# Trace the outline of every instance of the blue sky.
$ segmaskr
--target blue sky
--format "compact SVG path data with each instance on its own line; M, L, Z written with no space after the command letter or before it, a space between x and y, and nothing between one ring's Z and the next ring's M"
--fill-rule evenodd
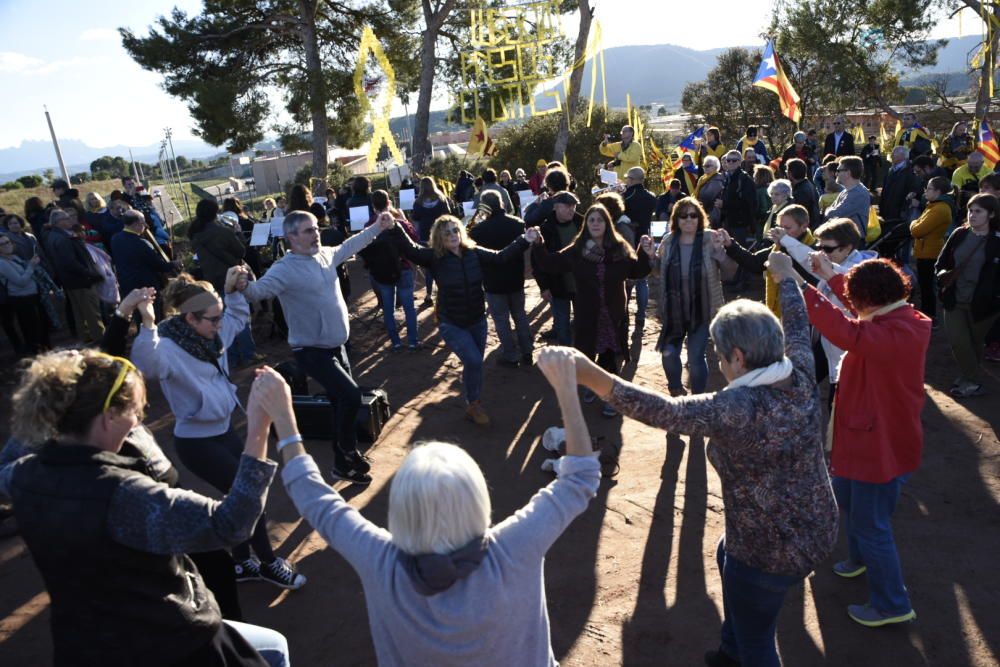
M184 104L162 91L158 74L144 71L125 54L115 29L126 25L142 35L155 18L176 6L191 13L199 10L202 0L41 0L0 0L0 86L6 100L0 115L0 149L17 145L23 140L48 139L42 105L48 105L60 137L79 139L94 147L122 144L138 146L159 142L164 127L171 126L176 137L191 137L193 124ZM716 0L709 5L658 0L592 0L603 27L604 46L670 43L699 50L756 43L770 13L771 0ZM958 35L957 19L939 24L934 36ZM966 34L978 27L978 17L968 13L963 21ZM575 25L568 21L565 30L575 34Z

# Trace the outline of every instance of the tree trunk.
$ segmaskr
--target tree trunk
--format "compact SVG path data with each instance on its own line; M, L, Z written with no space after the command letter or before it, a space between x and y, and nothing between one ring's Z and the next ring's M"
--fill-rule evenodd
M328 150L329 129L326 108L326 90L316 31L315 20L316 2L308 0L298 0L302 22L300 31L306 64L308 86L310 91L309 103L312 125L312 145L313 149L312 176L325 181L328 173Z
M563 161L568 144L569 134L569 121L575 116L584 72L584 63L580 63L580 66L573 70L570 77L570 87L566 102L566 113L560 115L560 123L553 150L553 159ZM589 5L589 0L578 0L580 11L580 21L574 55L574 63L579 62L585 54L591 25L593 17L593 11ZM594 62L591 67L596 67L598 63Z
M446 0L434 11L429 0L422 0L421 4L425 23L420 54L421 66L417 106L415 112L411 164L414 171L419 172L432 156L432 148L429 136L429 126L430 106L432 98L435 71L437 63L436 46L438 35L445 21L454 8L457 0Z
M989 112L991 104L990 89L989 81L995 76L995 50L1000 42L1000 30L994 30L989 52L983 59L983 64L980 69L981 75L974 116L977 122L985 118ZM994 14L1000 16L1000 7L994 6L991 10ZM978 137L979 127L976 127L974 131Z

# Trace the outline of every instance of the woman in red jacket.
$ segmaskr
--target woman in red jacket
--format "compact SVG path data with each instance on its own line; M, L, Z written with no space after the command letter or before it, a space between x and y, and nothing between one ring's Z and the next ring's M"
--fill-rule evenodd
M925 360L931 334L931 320L907 302L911 289L910 280L887 259L874 259L861 262L844 275L836 274L826 253L812 253L813 271L826 281L841 301L849 305L857 319L850 318L811 286L804 291L810 320L823 336L845 351L832 417L833 439L831 470L837 502L846 515L850 557L833 565L835 574L849 579L867 572L871 600L864 604L848 606L851 619L870 627L909 621L916 617L905 586L890 522L903 484L920 464L923 440L920 414L925 400L924 381Z

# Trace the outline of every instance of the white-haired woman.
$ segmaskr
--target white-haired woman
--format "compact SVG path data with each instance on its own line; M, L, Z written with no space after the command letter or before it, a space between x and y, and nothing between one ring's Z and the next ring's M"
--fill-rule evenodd
M725 177L720 173L721 165L719 158L709 154L702 161L703 174L698 180L694 193L695 198L700 202L707 213L712 227L718 227L721 222L721 203L717 206L715 201L720 200L725 186Z
M585 509L599 486L600 472L577 395L576 367L571 350L547 348L539 356L537 364L556 391L566 430L566 455L557 461L558 478L534 496L524 508L496 525L490 525L491 506L486 481L474 460L458 446L440 443L423 444L409 453L392 482L389 499L388 531L369 522L322 479L318 467L301 445L294 420L275 420L280 449L286 465L282 475L286 490L305 519L352 565L362 580L377 660L384 667L403 665L505 665L556 666L551 646L544 583L544 555L572 520Z
M796 284L788 275L794 271L790 257L773 252L769 261L779 283L784 330L776 317L761 303L740 299L722 307L709 327L728 387L719 392L673 399L639 387L610 374L578 353L576 358L579 382L606 400L621 413L673 433L710 438L706 454L721 478L726 520L725 533L716 552L722 580L724 619L719 650L705 656L710 666L745 665L777 667L781 664L775 649L775 629L785 593L830 555L836 541L838 512L824 458L820 410L806 307Z
M771 206L764 221L762 229L762 236L767 237L768 231L778 224L780 214L783 209L792 204L792 186L790 181L786 179L776 179L769 183L767 187L767 195L771 202Z

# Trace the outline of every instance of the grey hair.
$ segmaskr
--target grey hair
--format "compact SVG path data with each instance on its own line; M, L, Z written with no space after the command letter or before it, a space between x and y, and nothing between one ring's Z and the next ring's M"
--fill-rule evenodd
M770 197L776 192L784 192L787 196L791 196L792 192L792 187L790 181L786 179L776 179L769 184L767 188L767 193Z
M906 146L898 146L893 149L892 153L901 152L905 158L909 158L909 148Z
M290 213L283 218L283 232L285 236L297 232L299 225L304 222L309 222L314 224L318 224L317 218L311 213L307 211L295 211Z
M984 154L978 151L973 151L975 152L970 153L967 158L967 161L973 157L974 156L979 156L978 159L985 161L985 157Z
M479 467L469 454L458 446L441 442L421 443L409 453L396 473L390 488L388 515L388 526L392 541L397 548L409 555L446 554L453 552L485 534L490 524L491 503L485 479Z
M742 160L744 156L737 150L733 149L724 154L724 157L727 158L734 156ZM747 150L753 149L752 147L748 147Z
M718 353L728 360L732 359L733 350L738 348L743 352L747 370L765 367L782 359L784 355L784 334L780 323L775 315L764 305L758 302L746 299L738 299L724 305L718 312L710 324L710 333Z
M703 160L703 166L714 166L717 170L721 168L721 164L717 156L708 155Z
M807 137L806 133L801 131L797 131L793 137L793 141L806 141Z

